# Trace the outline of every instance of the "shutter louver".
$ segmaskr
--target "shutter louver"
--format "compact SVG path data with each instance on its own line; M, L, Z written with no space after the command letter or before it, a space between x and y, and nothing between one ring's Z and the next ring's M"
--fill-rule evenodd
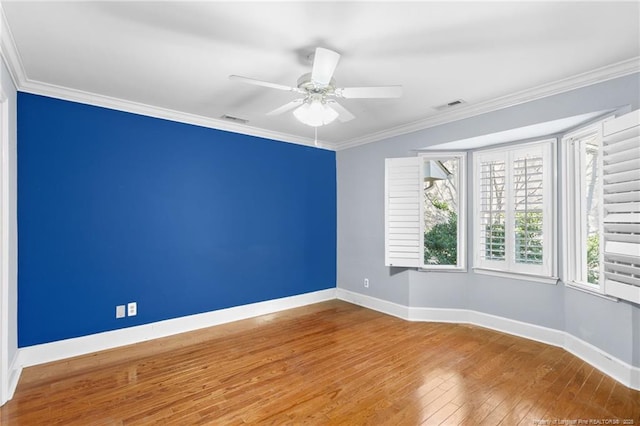
M640 304L640 111L635 111L604 124L602 154L603 162L604 234L604 293Z
M481 162L480 169L480 259L484 260L499 261L505 261L505 240L506 218L505 194L506 176L505 161L489 161Z
M541 265L543 261L543 224L544 219L543 214L544 192L543 158L539 156L522 156L514 159L513 164L515 227L514 259L516 263Z
M421 205L422 195L422 158L416 157L386 159L385 168L386 181L385 186L385 262L386 266L407 267L421 267L423 262L423 209Z

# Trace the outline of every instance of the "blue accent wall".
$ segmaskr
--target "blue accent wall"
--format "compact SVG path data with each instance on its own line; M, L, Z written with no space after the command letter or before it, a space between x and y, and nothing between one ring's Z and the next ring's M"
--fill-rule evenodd
M163 120L40 96L18 93L18 346L22 347L335 287L336 283L336 166L334 152ZM138 316L115 319L115 306L137 301Z

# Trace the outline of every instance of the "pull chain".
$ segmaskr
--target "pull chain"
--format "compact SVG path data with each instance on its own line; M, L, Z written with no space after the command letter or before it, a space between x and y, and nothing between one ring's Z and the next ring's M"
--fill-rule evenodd
M318 144L317 135L317 129L319 128L315 127L314 128L314 144L317 148Z

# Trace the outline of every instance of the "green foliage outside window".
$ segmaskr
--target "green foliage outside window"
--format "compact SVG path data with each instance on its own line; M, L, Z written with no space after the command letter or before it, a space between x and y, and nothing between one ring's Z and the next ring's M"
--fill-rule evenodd
M447 220L443 222L435 224L431 229L424 234L424 264L449 265L455 265L457 261L457 214L451 210L446 202L431 200L432 205L438 210L444 213L448 216Z
M598 284L599 282L600 251L599 248L599 234L596 233L588 237L587 244L587 275L588 282L594 284Z
M516 216L515 243L516 251L515 259L519 263L541 264L543 254L542 237L542 212L518 212ZM491 260L505 260L505 227L503 223L486 224L485 251L485 258ZM600 252L599 243L599 236L596 232L587 238L587 282L598 285L599 279Z
M516 254L515 258L517 263L542 264L543 259L542 234L542 212L535 212L517 212L515 218L516 222L515 239Z
M506 251L505 244L505 227L504 223L497 222L495 223L486 225L485 250L485 258L489 260L504 260Z
M542 212L518 212L515 216L515 259L518 263L541 264L543 255L542 236L542 229L543 221ZM498 222L486 225L485 242L485 258L491 260L504 260L505 256L505 224Z

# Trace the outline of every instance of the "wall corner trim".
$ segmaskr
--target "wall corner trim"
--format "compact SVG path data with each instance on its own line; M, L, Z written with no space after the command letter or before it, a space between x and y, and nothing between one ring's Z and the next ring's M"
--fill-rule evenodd
M640 390L640 367L635 367L576 337L566 332L467 309L420 308L404 306L340 288L336 288L336 298L361 306L410 321L437 322L443 322L474 325L537 341L562 348L596 368L629 388Z
M48 343L25 347L18 349L17 360L14 360L12 371L16 372L10 378L17 383L21 370L27 367L123 346L231 322L255 317L312 304L335 299L335 287L323 290L228 308L126 328Z

